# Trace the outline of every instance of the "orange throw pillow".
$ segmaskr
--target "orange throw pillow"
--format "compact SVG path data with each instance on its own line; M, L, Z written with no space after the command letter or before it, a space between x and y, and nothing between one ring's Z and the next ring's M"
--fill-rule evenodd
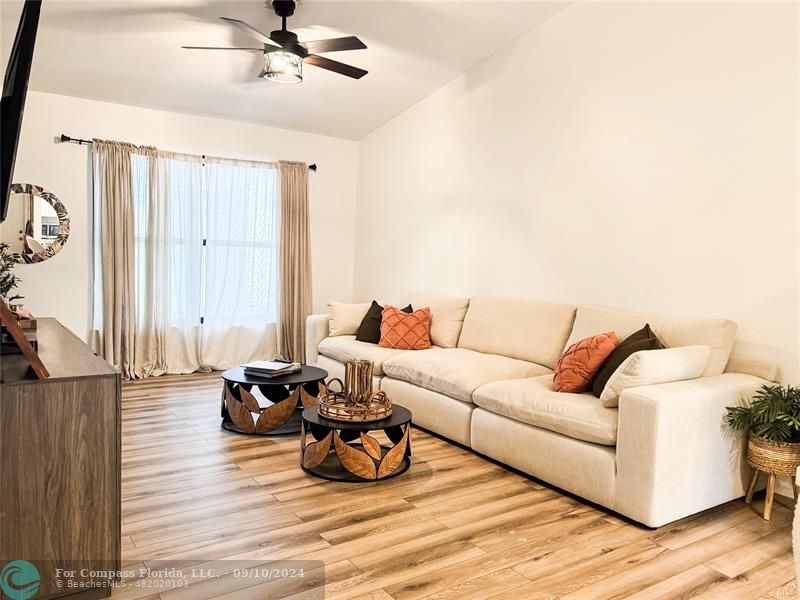
M581 340L570 346L560 358L556 366L554 376L554 387L557 392L581 393L590 389L593 378L600 367L618 344L618 338L614 332L608 332Z
M386 305L383 310L380 329L381 335L379 345L382 347L409 350L419 350L431 348L430 335L430 318L431 314L429 306L407 314L398 308Z

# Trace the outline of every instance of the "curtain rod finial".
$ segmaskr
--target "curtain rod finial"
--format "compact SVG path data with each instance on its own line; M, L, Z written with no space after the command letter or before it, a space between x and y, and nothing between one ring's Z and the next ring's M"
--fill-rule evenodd
M308 166L308 168L311 170L316 172L317 171L317 167L316 163L313 163Z

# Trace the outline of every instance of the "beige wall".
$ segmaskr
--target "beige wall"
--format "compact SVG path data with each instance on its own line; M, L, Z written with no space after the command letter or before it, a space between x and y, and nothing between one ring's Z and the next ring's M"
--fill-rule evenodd
M63 250L52 259L38 265L21 265L16 269L22 280L21 293L26 296L25 305L37 315L57 317L80 336L87 336L90 321L91 277L91 222L88 149L84 146L53 143L56 136L62 133L77 137L115 139L182 152L264 161L295 160L318 163L319 171L310 175L312 250L315 310L322 310L329 297L349 299L352 293L356 147L355 142L334 138L221 120L172 113L29 91L13 181L39 184L56 194L66 206L71 218L71 236Z
M800 383L800 354L798 169L798 7L792 3L720 2L707 3L591 2L573 5L362 140L359 145L355 299L398 297L402 290L423 289L453 294L492 294L601 305L677 316L728 317L739 322L739 353L779 362L786 380Z

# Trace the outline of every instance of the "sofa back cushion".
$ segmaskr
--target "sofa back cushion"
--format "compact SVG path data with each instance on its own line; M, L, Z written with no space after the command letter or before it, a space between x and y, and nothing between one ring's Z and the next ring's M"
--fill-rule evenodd
M415 309L430 307L431 311L430 334L431 341L433 345L444 348L453 348L457 346L462 329L463 323L469 304L469 298L452 298L435 294L411 293L408 299Z
M575 306L525 300L493 298L477 296L471 299L464 322L458 347L485 353L496 354L539 364L552 369L562 353L571 329L575 313Z
M648 323L655 334L668 348L680 346L705 345L711 348L710 358L703 374L705 376L717 375L723 373L733 347L736 331L736 325L733 321L721 319L687 319L669 318L617 311L587 306L579 306L577 312L573 328L566 345L567 347L576 341L603 332L614 331L620 339L624 339Z

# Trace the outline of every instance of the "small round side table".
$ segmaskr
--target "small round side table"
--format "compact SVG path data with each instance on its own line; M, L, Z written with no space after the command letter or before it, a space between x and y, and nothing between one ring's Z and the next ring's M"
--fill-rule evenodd
M241 366L224 371L222 377L224 381L221 402L222 427L232 432L253 435L274 435L299 433L300 429L300 414L304 408L317 404L319 394L325 392L324 380L328 375L327 371L313 366L303 365L301 371L273 378L255 377L245 374ZM263 406L252 392L255 386L268 401Z
M345 482L366 482L392 478L404 473L411 466L411 411L394 403L390 417L372 422L350 422L330 420L320 415L318 405L306 408L302 414L301 447L300 463L303 470L315 476L329 480ZM393 445L382 445L370 433L382 430Z

